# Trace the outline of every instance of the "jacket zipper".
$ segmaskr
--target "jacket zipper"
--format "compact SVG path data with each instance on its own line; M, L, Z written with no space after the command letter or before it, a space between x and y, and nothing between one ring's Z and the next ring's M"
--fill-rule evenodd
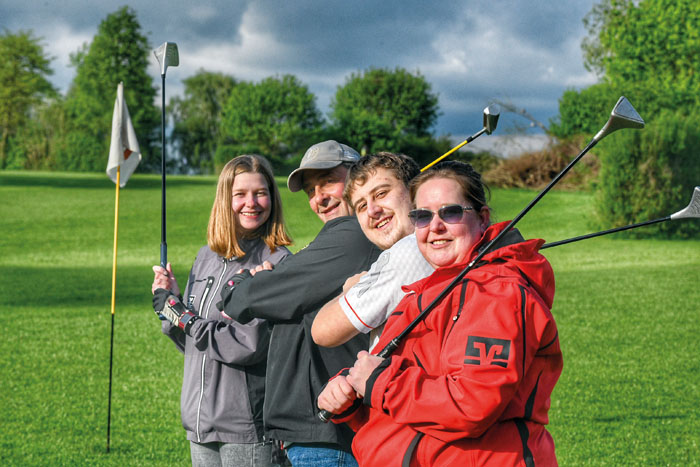
M462 287L460 293L460 300L458 309L456 315L452 317L452 325L449 331L445 337L446 340L451 333L457 321L460 317L462 312L465 300L466 290L469 279L464 279L462 283Z
M213 283L213 277L209 276L205 288L204 292L200 301L199 307L200 313L199 311L200 317L202 312L205 308L204 307L206 300L207 297L211 289L211 287Z
M200 387L200 393L197 410L196 428L197 438L197 442L201 442L200 429L200 425L201 407L203 398L205 374L206 355L203 355L202 360ZM214 289L214 293L218 289L225 274L227 269L228 262L224 259L223 261L224 265L223 269L219 277L216 287ZM204 304L211 290L211 285L214 283L211 277L208 281L201 303ZM206 307L206 314L204 318L208 318L209 310L214 297L213 293ZM200 308L200 315L201 317L202 308Z

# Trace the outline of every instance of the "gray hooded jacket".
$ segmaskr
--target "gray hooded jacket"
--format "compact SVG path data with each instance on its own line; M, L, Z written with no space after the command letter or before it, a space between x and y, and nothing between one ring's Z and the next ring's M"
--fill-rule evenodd
M276 264L291 253L283 246L272 253L262 240L256 238L241 245L246 252L244 257L227 260L215 253L207 246L201 248L192 267L182 301L190 310L203 318L193 323L190 337L166 320L162 325L162 330L185 356L181 401L181 416L188 440L200 443L216 442L235 443L254 443L263 441L262 410L265 390L264 386L270 330L265 320L256 319L246 324L241 324L223 316L216 307L224 281L241 269L250 269L266 261Z

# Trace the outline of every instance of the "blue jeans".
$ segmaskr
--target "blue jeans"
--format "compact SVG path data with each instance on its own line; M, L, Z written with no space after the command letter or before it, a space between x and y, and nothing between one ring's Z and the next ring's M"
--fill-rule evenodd
M294 467L358 467L358 463L350 453L340 450L328 448L294 444L287 449L287 456Z

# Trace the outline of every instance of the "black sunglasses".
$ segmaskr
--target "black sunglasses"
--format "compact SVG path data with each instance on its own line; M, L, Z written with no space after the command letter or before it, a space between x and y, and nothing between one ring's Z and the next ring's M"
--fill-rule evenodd
M436 212L440 219L447 223L452 224L460 222L463 216L464 211L474 210L474 207L467 207L456 204L450 204L442 207ZM416 228L423 228L428 226L431 222L435 213L432 211L425 209L415 209L408 212L409 219Z

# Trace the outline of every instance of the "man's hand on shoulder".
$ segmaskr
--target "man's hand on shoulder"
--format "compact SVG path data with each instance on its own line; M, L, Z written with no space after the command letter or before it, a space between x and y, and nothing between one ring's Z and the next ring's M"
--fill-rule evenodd
M334 414L340 414L349 408L358 397L352 385L349 383L344 375L339 375L329 381L317 399L317 405L319 409L328 411Z
M266 260L261 264L250 270L250 274L254 277L257 272L264 270L273 270L274 266L270 262ZM242 272L244 270L242 270L238 272Z

